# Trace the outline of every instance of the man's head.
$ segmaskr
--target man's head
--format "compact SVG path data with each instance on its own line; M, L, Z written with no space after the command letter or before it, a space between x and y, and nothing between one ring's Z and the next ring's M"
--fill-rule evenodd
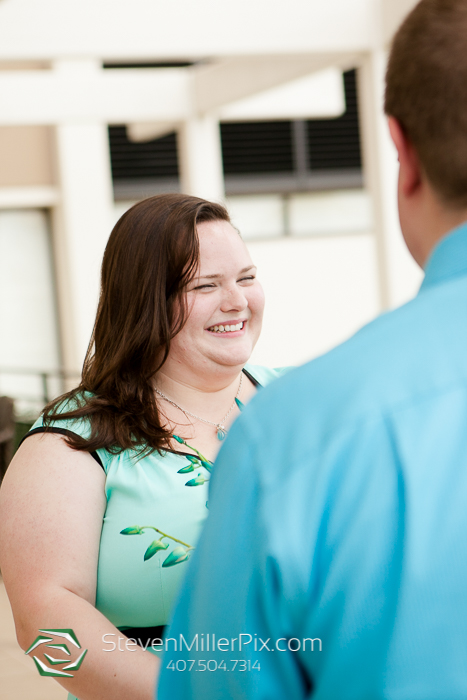
M402 228L409 248L417 261L422 264L436 241L453 226L467 218L467 0L421 0L404 22L394 38L386 78L385 112L388 116L391 133L400 156L399 205ZM421 234L420 228L434 218L441 218L431 233L427 230L425 242L412 240Z

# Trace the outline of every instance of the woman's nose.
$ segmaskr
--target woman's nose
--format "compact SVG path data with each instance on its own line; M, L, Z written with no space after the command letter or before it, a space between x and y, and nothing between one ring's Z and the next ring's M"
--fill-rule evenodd
M246 297L242 288L237 285L225 289L225 294L221 305L220 310L224 312L228 312L234 310L239 311L243 310L248 307L248 302Z

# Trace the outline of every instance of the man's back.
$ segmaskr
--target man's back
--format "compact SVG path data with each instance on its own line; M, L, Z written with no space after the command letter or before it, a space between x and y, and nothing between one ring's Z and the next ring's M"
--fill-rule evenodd
M408 305L375 321L342 346L263 390L234 427L213 471L210 519L190 567L169 636L183 636L194 644L196 634L203 636L199 649L170 651L165 655L159 699L178 698L273 700L311 697L322 700L458 700L467 698L467 93L467 4L465 0L419 0L397 31L388 56L384 108L399 161L397 196L401 230L410 254L427 273L420 295Z
M295 698L308 696L343 700L347 698L461 699L467 696L467 230L465 225L444 239L434 251L421 292L414 301L372 323L346 343L262 391L244 418L238 420L216 466L210 503L211 513L199 550L195 555L169 637L191 641L198 634L211 635L210 651L169 649L163 662L194 659L192 672L163 671L159 697L202 697ZM200 659L228 665L215 673L197 672ZM245 673L232 668L231 659L251 662ZM215 646L220 637L230 641L225 651ZM230 642L243 633L243 648ZM269 643L261 649L260 638Z

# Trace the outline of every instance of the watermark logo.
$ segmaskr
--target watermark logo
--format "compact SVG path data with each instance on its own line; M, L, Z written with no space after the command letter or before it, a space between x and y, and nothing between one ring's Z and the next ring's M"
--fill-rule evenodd
M29 655L34 651L38 651L40 647L45 647L39 650L46 661L42 660L35 655L31 655L41 676L56 677L74 677L73 671L78 671L88 650L86 649L80 653L76 659L72 660L72 655L67 642L81 651L81 646L75 634L72 629L39 629L39 635L24 654ZM69 658L56 658L56 652L64 654Z

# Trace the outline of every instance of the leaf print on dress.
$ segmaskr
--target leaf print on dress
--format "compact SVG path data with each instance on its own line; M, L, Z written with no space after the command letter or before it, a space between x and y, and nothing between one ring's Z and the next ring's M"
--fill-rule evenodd
M153 526L140 526L136 525L123 529L119 534L126 535L141 535L145 529L151 529L160 534L161 536L158 540L154 540L147 548L144 555L144 561L147 561L160 551L168 550L169 542L162 541L167 538L183 546L175 547L173 551L163 560L162 567L169 567L187 560L190 552L194 547L168 534Z
M185 486L193 487L194 486L199 486L210 480L202 476L201 473L198 473L197 477L192 479L187 482L186 482Z
M147 549L144 555L144 561L146 561L154 556L158 551L162 550L166 550L169 546L169 542L164 542L160 539L152 542Z
M192 463L189 464L189 465L177 471L179 472L176 473L183 474L188 473L194 471L195 467L197 466L199 466Z
M188 551L183 547L176 547L163 562L162 567L169 567L175 565L184 561L188 559L189 555L189 551Z
M211 473L213 463L202 455L197 449L190 445L182 438L173 434L173 438L179 443L196 453L196 455L184 455L190 464L181 469L176 473L183 474L191 472L198 468L202 467ZM186 482L185 486L199 486L210 480L203 477L200 479L196 478Z

